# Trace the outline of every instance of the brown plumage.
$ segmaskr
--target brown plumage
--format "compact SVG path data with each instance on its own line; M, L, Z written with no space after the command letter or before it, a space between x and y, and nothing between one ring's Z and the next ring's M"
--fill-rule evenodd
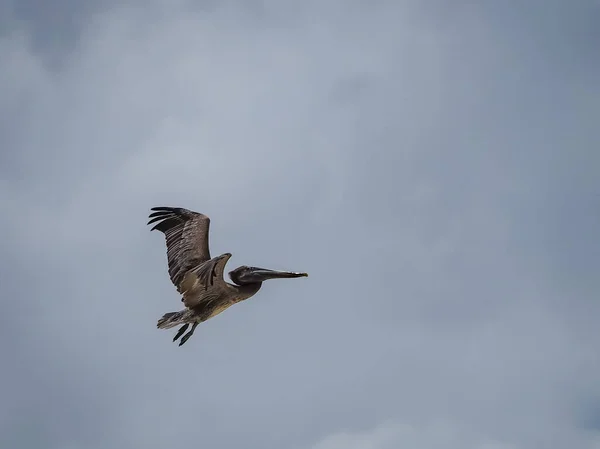
M175 341L183 334L192 322L192 329L180 340L180 346L190 338L199 323L214 317L236 303L249 298L258 292L265 280L279 278L292 278L308 276L305 273L278 271L254 267L242 266L230 272L229 276L234 284L224 281L224 267L232 255L228 252L211 259L208 245L210 222L209 216L182 208L155 207L150 215L148 224L157 223L151 230L160 230L166 237L168 271L171 280L181 295L186 309L165 314L157 323L157 328L166 329L183 324L173 339Z

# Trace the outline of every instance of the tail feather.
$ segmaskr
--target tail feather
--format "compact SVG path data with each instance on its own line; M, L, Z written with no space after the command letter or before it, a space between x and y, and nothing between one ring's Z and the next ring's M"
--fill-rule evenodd
M190 311L186 309L176 312L170 312L163 315L163 317L158 320L157 324L157 328L162 329L169 329L178 325L187 323L191 322L190 318Z

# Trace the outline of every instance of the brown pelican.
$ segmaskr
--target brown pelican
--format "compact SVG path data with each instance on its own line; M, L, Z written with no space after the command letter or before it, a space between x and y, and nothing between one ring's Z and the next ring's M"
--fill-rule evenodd
M226 282L223 275L225 266L232 255L228 252L211 259L208 245L210 220L206 215L182 208L162 207L153 207L148 225L158 221L151 231L156 229L164 233L166 239L168 270L171 280L181 295L186 308L178 312L165 313L156 325L160 330L182 325L173 339L175 342L192 323L192 329L180 339L179 347L192 336L198 324L219 314L231 306L256 294L262 286L262 282L269 279L306 277L307 273L280 271L254 267L241 266L228 273L234 284Z

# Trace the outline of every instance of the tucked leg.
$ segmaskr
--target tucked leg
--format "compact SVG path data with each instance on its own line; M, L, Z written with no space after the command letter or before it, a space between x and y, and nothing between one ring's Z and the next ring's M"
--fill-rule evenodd
M173 339L173 341L176 341L186 330L189 326L189 323L186 323L179 329L177 333Z
M192 326L192 328L188 333L183 336L179 344L179 346L183 345L193 334L195 330L196 327L198 326L199 322L194 322Z

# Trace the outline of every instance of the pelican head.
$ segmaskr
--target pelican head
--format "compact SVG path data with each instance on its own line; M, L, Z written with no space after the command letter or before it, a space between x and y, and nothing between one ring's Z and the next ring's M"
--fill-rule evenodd
M256 283L260 283L267 280L272 279L308 277L307 273L283 271L272 270L268 269L255 267L241 266L229 272L230 279L235 283L239 285L243 285Z

